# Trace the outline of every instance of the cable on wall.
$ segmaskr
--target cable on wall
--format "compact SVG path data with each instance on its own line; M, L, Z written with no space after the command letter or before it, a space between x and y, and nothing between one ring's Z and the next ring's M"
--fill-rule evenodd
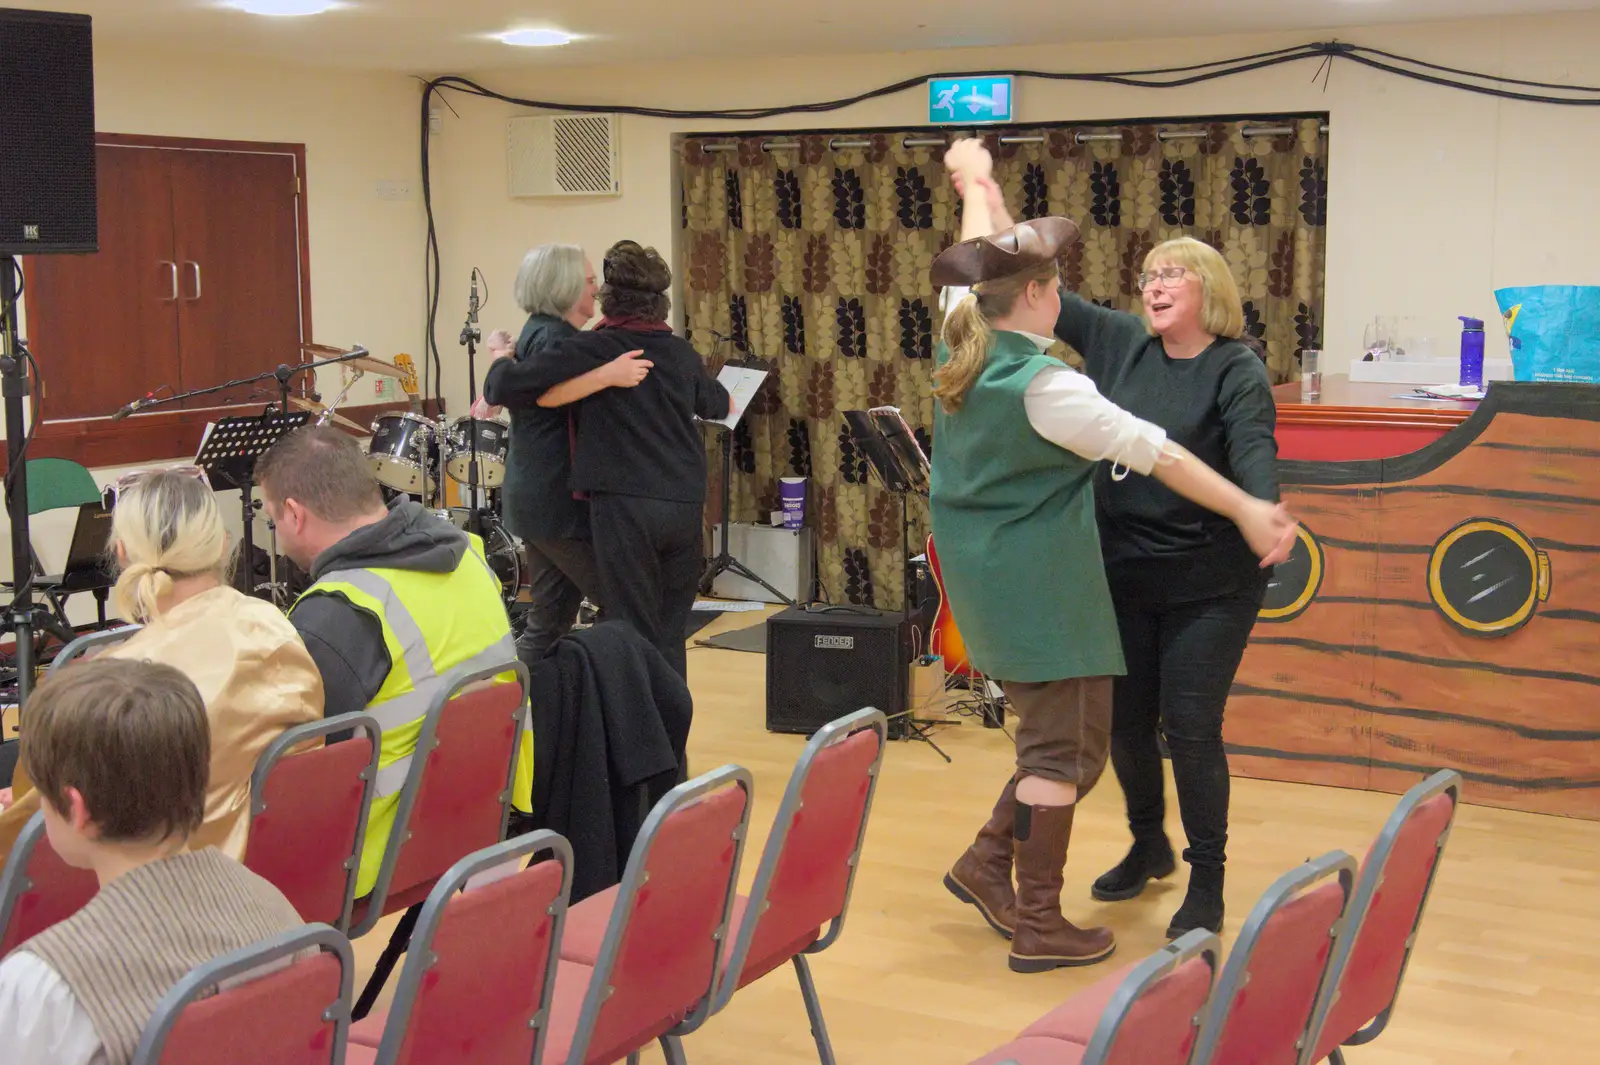
M1009 76L1025 79L1093 83L1155 89L1179 88L1297 62L1320 60L1316 74L1326 82L1338 58L1404 78L1446 88L1513 101L1560 106L1600 106L1600 87L1523 80L1450 67L1343 41L1314 42L1226 59L1183 66L1112 72L1082 72L1011 69L927 73L833 100L766 107L699 110L588 102L536 100L502 94L464 76L446 75L425 81L421 104L421 181L426 218L425 281L428 303L425 372L431 363L434 398L442 404L441 365L435 330L440 293L440 254L432 198L430 166L431 103L434 95L450 91L546 111L614 113L639 117L726 121L759 121L788 115L826 113L918 88L934 77Z

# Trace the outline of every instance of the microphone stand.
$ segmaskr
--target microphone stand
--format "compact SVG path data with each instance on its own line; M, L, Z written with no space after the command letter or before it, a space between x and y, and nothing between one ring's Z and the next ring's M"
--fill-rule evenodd
M477 427L472 422L472 409L477 400L475 355L477 342L482 339L478 319L479 303L474 273L474 283L467 317L458 341L466 348L469 377L469 391L467 423L465 427L469 443L468 486L468 511L467 530L480 538L483 534L479 503L479 456ZM439 490L442 495L447 491L441 476Z
M343 355L294 365L281 364L273 370L252 376L154 399L148 397L134 401L140 410L166 405L188 399L212 395L247 385L272 380L277 383L279 396L278 407L279 416L287 416L291 380L299 374L369 356L370 351L358 344L353 350ZM238 486L241 493L241 515L242 523L241 556L246 567L253 567L254 521L259 504L254 498L253 462L250 472ZM276 551L269 558L269 583L274 601L277 605ZM0 278L0 297L3 297L4 278ZM249 591L257 590L252 585Z

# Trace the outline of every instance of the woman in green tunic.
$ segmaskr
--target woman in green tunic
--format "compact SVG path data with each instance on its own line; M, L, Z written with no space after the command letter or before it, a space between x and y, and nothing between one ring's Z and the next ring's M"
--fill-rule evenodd
M963 241L940 254L931 268L934 284L951 289L937 364L931 515L946 591L975 668L1000 683L1016 715L1017 770L977 839L946 877L946 886L1011 940L1010 967L1022 973L1099 962L1115 949L1110 929L1076 927L1060 913L1060 895L1076 802L1097 783L1108 757L1112 678L1125 670L1100 551L1092 487L1094 465L1102 459L1158 480L1185 497L1233 520L1265 566L1285 558L1296 528L1282 507L1249 496L1167 438L1163 430L1105 401L1088 379L1046 353L1061 306L1055 258L1077 235L1077 226L1063 218L1037 219L994 234L985 189L992 162L979 141L962 141L951 147L945 165L963 193Z

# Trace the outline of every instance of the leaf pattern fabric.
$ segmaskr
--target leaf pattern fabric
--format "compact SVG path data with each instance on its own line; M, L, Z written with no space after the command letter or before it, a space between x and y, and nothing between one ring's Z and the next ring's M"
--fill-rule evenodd
M847 429L841 412L881 405L899 406L924 448L931 450L933 349L938 337L939 300L927 277L934 256L958 238L961 208L942 166L942 146L905 146L905 131L866 134L798 136L798 147L765 150L762 136L733 138L734 150L704 150L730 143L728 136L688 137L682 143L683 304L690 340L714 364L731 354L717 333L776 365L776 373L734 436L733 519L757 522L777 507L779 477L809 477L808 522L817 537L818 571L825 596L833 601L902 609L900 502L876 483ZM1173 236L1194 235L1222 251L1245 301L1246 332L1265 343L1268 372L1275 382L1293 378L1300 349L1321 346L1328 145L1318 117L1242 121L1033 128L986 134L1008 207L1017 219L1063 214L1080 224L1082 241L1066 249L1060 264L1067 287L1102 305L1138 311L1137 277L1148 249ZM926 502L910 500L912 554L920 553L927 528ZM710 434L713 509L720 499L718 443ZM1246 127L1289 127L1291 134L1246 137ZM1163 127L1204 130L1201 137L1162 138ZM1064 344L1056 351L1073 364L1081 361Z

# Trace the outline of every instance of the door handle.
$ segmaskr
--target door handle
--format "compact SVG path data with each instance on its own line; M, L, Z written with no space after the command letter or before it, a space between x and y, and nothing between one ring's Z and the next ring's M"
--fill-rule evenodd
M179 297L178 267L176 262L172 261L158 261L158 265L167 267L170 271L170 279L171 287L170 296L163 300L163 302L177 301Z
M185 267L192 267L194 272L194 290L192 295L186 298L190 300L199 300L202 294L201 281L201 267L199 263L195 261L184 261Z

